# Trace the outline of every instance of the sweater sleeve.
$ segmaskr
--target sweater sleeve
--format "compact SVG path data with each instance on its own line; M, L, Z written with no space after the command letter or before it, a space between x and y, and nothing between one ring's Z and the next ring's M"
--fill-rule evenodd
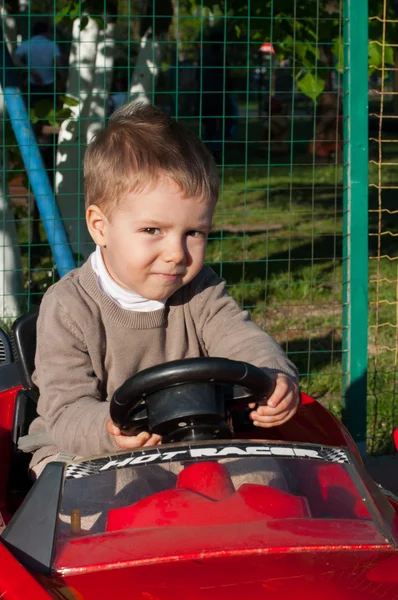
M224 280L220 279L211 269L206 267L205 270L206 274L203 279L195 297L197 304L199 330L206 353L210 356L221 357L248 362L267 371L269 374L284 373L298 384L298 372L295 366L287 357L278 343L262 329L252 321L248 312L241 309L234 299L229 295L225 288L226 284Z
M48 292L43 299L37 325L37 347L35 361L36 369L33 379L39 390L38 413L45 422L46 429L55 444L61 451L84 457L114 451L118 449L113 439L107 432L105 427L106 421L109 417L109 402L101 402L100 383L93 370L92 364L84 340L84 336L65 309L61 305L54 294Z

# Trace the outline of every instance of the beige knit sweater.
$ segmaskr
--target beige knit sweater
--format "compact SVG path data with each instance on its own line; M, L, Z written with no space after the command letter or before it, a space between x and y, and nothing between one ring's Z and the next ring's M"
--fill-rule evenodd
M248 362L275 372L284 372L297 381L297 371L276 342L259 327L251 321L247 311L243 311L225 290L225 283L206 265L194 280L176 292L162 309L147 313L124 310L101 291L89 260L81 268L71 272L48 290L42 301L37 329L36 371L33 378L40 391L38 406L39 417L32 423L28 438L31 448L37 450L33 458L32 467L44 458L60 451L84 457L113 451L117 448L112 437L107 434L105 424L109 416L109 402L114 391L132 374L151 366L173 360L203 356L224 357Z

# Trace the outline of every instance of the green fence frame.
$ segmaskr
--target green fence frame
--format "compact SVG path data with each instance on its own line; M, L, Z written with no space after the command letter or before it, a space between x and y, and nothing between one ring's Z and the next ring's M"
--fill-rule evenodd
M343 79L344 99L343 109L344 121L344 202L343 256L343 383L342 416L362 455L366 454L368 322L368 70L368 5L362 0L344 0L343 30L344 42L344 62L345 66Z

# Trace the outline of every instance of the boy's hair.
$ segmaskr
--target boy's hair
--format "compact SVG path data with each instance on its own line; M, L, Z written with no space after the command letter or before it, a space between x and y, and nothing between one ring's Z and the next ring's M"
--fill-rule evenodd
M92 204L99 206L108 217L125 194L133 192L139 193L153 188L160 179L167 177L176 183L186 197L195 197L214 202L218 201L219 179L213 157L196 135L155 107L139 103L125 105L113 113L106 128L95 134L86 151L84 160L85 194L86 207Z

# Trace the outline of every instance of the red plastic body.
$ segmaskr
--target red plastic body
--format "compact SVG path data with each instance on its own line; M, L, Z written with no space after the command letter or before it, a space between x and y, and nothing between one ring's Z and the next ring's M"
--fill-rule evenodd
M398 575L391 572L391 562L395 560L393 552L376 549L326 549L320 548L305 552L296 553L281 549L278 553L268 552L263 554L252 547L246 552L224 552L214 555L204 553L200 556L184 557L175 556L172 560L164 561L158 559L149 564L118 568L116 564L107 569L66 573L51 585L57 585L58 594L62 583L75 591L75 597L87 600L104 600L108 598L158 600L239 600L247 598L253 600L343 600L395 600L398 596ZM66 594L55 597L67 598Z
M9 470L12 446L11 431L13 426L15 403L16 397L22 386L17 387L0 393L0 455L1 459L0 470L0 515L6 523L10 516L8 512L7 501L7 490L9 475Z
M298 442L328 445L338 447L348 447L352 454L362 463L362 460L357 447L344 425L329 411L314 399L306 394L301 393L301 405L295 416L281 426L264 429L257 428L255 437L258 439L293 442ZM237 432L237 437L241 439L247 438L253 438L252 434L247 435Z
M186 600L293 600L363 600L398 599L398 556L394 546L386 542L369 520L355 521L357 517L367 519L366 507L354 500L343 527L330 520L305 519L308 511L327 510L328 503L343 502L354 491L349 477L334 487L338 465L320 465L316 476L321 484L310 506L300 497L293 498L280 490L265 489L255 485L243 485L236 494L222 468L206 470L206 462L193 466L202 470L200 480L207 479L205 488L199 490L194 469L182 471L176 490L167 491L161 511L152 496L145 499L132 511L109 511L108 534L65 540L57 556L57 574L32 577L0 542L0 597L11 600L43 600L47 598L97 600L107 599ZM315 400L302 393L302 403L297 415L289 422L278 428L256 431L256 439L317 443L334 446L347 446L359 458L355 444L341 423ZM0 393L0 509L6 508L6 499L9 455L15 398L19 388ZM168 514L167 506L175 505L176 500L180 503L175 514ZM123 528L134 523L134 534ZM194 521L196 534L189 535ZM258 520L259 513L266 517L263 522ZM351 540L349 545L344 543L345 536Z
M0 598L4 598L4 600L50 600L51 597L47 592L32 576L14 557L0 542Z

